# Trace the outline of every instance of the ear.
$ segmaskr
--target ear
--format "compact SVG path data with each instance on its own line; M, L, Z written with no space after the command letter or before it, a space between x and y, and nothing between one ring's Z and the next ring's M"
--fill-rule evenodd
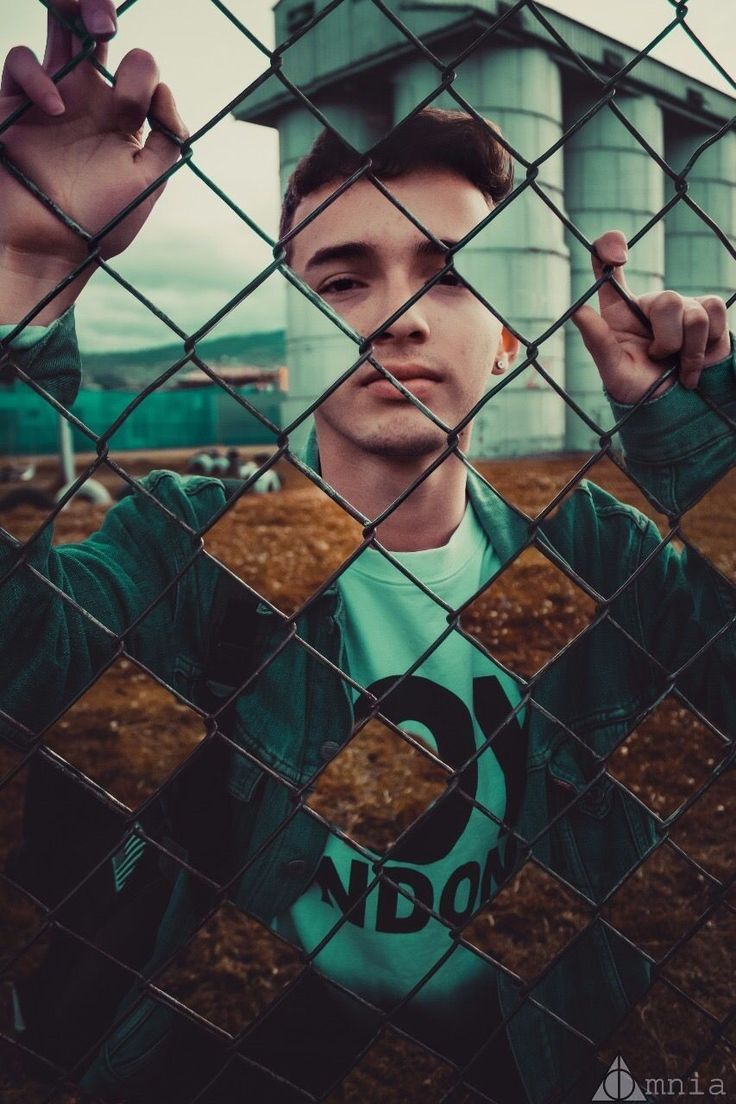
M495 353L493 365L491 370L493 375L500 375L513 363L520 349L520 340L504 327Z

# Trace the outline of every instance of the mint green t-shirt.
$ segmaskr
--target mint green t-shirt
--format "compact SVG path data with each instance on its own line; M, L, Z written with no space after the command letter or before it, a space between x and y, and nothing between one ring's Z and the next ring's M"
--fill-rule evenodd
M508 721L489 746L484 747L521 698L513 680L455 630L383 703L382 713L428 745L448 766L459 770L482 747L476 761L459 775L464 793L501 820L518 800L525 769L525 746L519 718ZM313 961L318 970L379 1006L390 1007L406 996L452 946L448 927L384 881L342 923ZM393 850L385 868L388 875L454 927L462 924L496 885L507 859L508 834L466 796L443 796L433 813ZM407 671L447 627L447 612L406 577L377 550L367 548L339 579L346 617L346 660L352 678L378 696ZM328 935L374 878L371 861L347 843L331 834L314 880L290 910L273 923L278 932L310 952ZM396 559L455 610L500 567L491 544L469 504L461 523L445 546L429 550L394 554ZM459 946L412 999L411 1006L424 1011L489 984L488 964L467 949ZM354 690L358 717L363 696Z

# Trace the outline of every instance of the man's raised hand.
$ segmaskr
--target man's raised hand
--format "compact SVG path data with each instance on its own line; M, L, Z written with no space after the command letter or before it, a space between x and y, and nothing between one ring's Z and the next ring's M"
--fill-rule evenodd
M627 258L626 239L620 231L609 231L596 240L592 259L593 271L596 279L602 275L606 265L614 266L614 279L638 305L651 327L651 334L608 281L599 288L599 313L587 305L580 307L572 317L598 369L607 392L618 402L635 403L667 369L673 357L678 361L680 383L689 390L697 386L703 369L724 359L731 352L725 303L715 295L690 298L669 290L634 296L627 286L623 271ZM661 394L674 384L671 377L654 390L653 395Z
M103 65L107 55L107 41L116 30L115 0L54 0L49 7L47 45L42 63L27 46L16 46L7 56L0 85L0 123L28 98L34 105L0 135L8 157L71 219L90 234L96 234L179 159L179 146L155 128L143 142L143 126L149 113L181 140L187 135L169 88L159 81L158 69L152 56L143 50L131 50L119 64L113 89L85 58L55 85L51 76L80 51L83 43L54 16L54 10L70 21L78 17L97 42L94 55ZM0 167L0 323L14 319L5 316L31 309L41 290L50 289L88 254L88 247L78 234L66 227L50 210L7 170ZM164 186L150 195L100 241L100 254L106 259L123 251L137 235ZM79 290L79 284L39 318L43 322L60 313Z

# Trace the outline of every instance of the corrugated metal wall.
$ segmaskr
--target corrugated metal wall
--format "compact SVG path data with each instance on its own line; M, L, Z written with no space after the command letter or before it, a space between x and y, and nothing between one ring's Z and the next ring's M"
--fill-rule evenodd
M199 390L154 392L131 413L111 438L111 449L116 450L160 449L220 444L229 445L274 444L273 434L254 416L217 387ZM54 453L58 446L57 414L43 399L22 384L0 388L0 456ZM131 391L103 391L82 390L71 410L97 437L104 434L135 397ZM280 426L281 393L275 391L257 392L243 387L237 391L275 424ZM74 447L80 451L88 451L95 446L82 432L73 429Z

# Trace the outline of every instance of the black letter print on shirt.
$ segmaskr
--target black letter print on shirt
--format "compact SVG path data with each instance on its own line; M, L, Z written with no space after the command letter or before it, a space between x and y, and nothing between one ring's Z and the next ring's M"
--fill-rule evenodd
M359 927L363 927L365 922L366 902L364 894L368 887L369 869L367 862L360 860L352 860L349 885L346 891L341 881L332 859L324 855L314 879L321 891L321 900L331 906L337 905L344 916L350 911L349 921Z
M376 919L376 930L380 932L397 933L417 932L427 924L429 917L427 909L431 909L433 904L433 893L432 884L426 876L411 868L393 866L385 873L386 881L382 876L379 885ZM393 883L397 883L407 888L416 899L413 903L399 891ZM399 915L399 905L400 901L404 910L411 904L411 911L406 915Z
M436 743L438 758L457 771L476 751L472 718L464 703L448 689L423 677L410 676L388 696L381 708L382 713L399 727L413 721L428 727ZM422 864L432 863L447 855L465 830L473 807L456 789L443 795L416 823L391 853L392 860ZM460 782L462 789L471 797L475 797L477 784L477 767L474 762L465 771ZM376 681L367 689L377 697L387 692L397 679L388 677ZM355 720L362 720L369 712L368 699L362 694L355 705Z
M430 731L436 743L439 759L459 772L457 788L444 795L416 823L392 852L392 859L419 865L437 861L449 853L466 828L473 806L467 798L476 799L478 772L475 760L461 770L476 751L472 717L463 702L448 689L420 676L410 676L388 696L382 706L382 713L398 726L406 726L412 721L421 723ZM525 779L526 739L515 717L494 736L491 745L505 776L507 795L505 822L513 824L517 816ZM498 679L491 675L473 679L473 708L483 735L489 739L512 707ZM367 689L378 698L388 691L396 678L387 677L376 681ZM361 695L355 706L356 720L361 720L370 712L366 695ZM513 860L513 849L509 845L505 858L505 869Z

